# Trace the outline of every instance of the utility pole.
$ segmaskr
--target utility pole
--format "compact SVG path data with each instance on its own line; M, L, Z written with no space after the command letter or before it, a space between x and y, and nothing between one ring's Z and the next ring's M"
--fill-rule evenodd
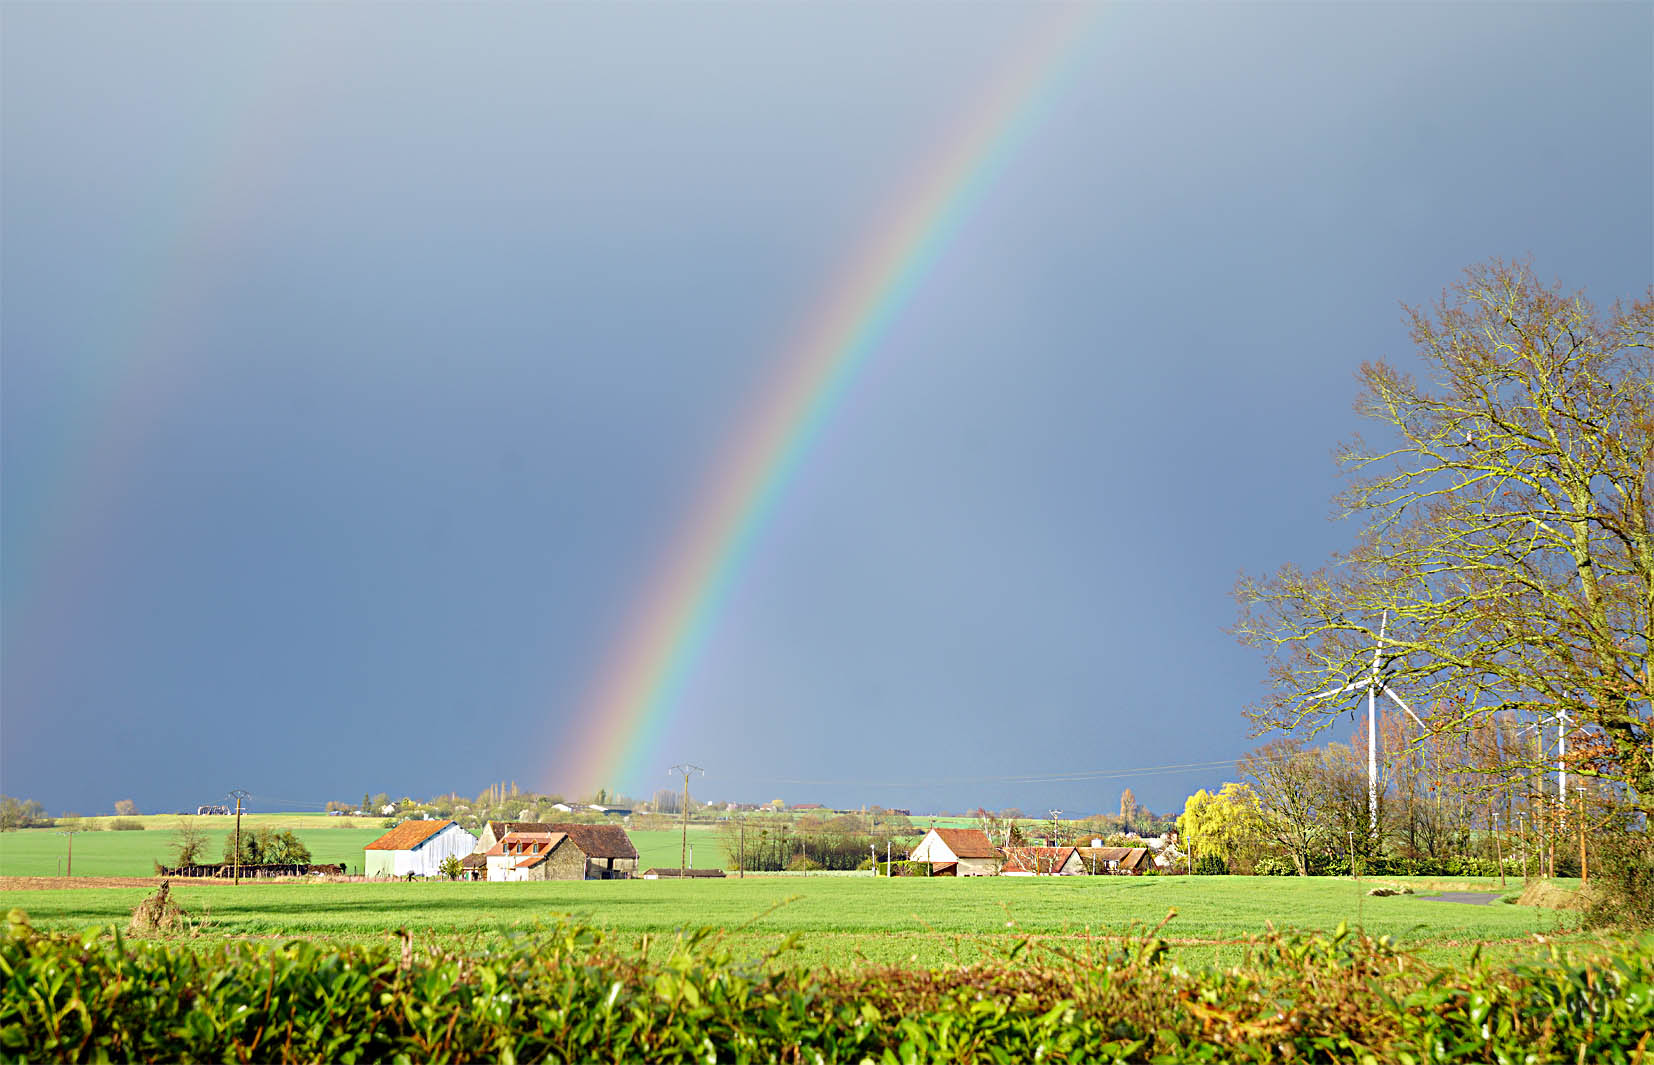
M1581 873L1581 884L1583 885L1588 882L1588 871L1585 836L1585 799L1583 786L1578 786L1576 790L1579 796L1578 824Z
M1490 803L1489 810L1493 836L1496 848L1496 858L1498 865L1501 884L1501 889L1506 886L1505 875L1502 858L1502 848L1498 830L1498 810Z
M79 829L60 830L57 834L68 837L68 849L67 876L72 878L72 840L73 836Z
M242 789L233 789L227 794L235 799L236 805L235 849L234 854L234 883L238 887L242 852L240 847L242 800L250 794Z
M744 838L745 822L744 815L738 814L740 830L740 839L739 878L744 878L744 868L745 864L744 853Z
M1063 812L1060 808L1047 811L1052 818L1051 841L1050 845L1054 847L1060 846L1060 817Z
M704 775L704 768L688 763L682 763L672 767L668 774L681 773L683 778L682 821L680 857L680 880L686 876L688 847L687 842L687 827L689 811L689 779L692 774L698 772Z

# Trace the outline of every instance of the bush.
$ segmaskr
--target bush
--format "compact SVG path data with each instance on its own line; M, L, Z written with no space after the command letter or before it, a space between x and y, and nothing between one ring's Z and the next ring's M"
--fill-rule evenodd
M146 827L143 822L128 818L114 818L108 824L108 829L114 831L144 831Z
M564 922L484 948L415 948L411 937L375 944L138 941L113 936L40 934L14 909L0 943L0 1054L12 1059L329 1061L434 1060L855 1061L1036 1060L1071 1061L1461 1060L1636 1061L1654 1024L1654 940L1621 944L1609 960L1577 960L1553 948L1549 961L1503 969L1472 959L1460 968L1436 969L1360 934L1280 935L1249 941L1235 967L1196 969L1170 963L1165 942L1151 934L1123 947L1089 947L1042 962L1030 949L993 963L933 971L872 968L850 971L786 968L734 956L709 929L679 936L660 960L607 946L601 932Z
M1254 868L1254 875L1267 876L1292 876L1297 875L1297 868L1292 859L1277 855L1265 855L1258 860Z
M1197 858L1194 871L1196 875L1226 875L1228 871L1227 863L1221 855L1207 854Z
M1614 927L1636 932L1654 930L1654 842L1646 829L1635 831L1621 823L1599 834L1596 841L1596 855L1590 863L1590 880L1585 895L1585 916L1587 924L1596 927Z

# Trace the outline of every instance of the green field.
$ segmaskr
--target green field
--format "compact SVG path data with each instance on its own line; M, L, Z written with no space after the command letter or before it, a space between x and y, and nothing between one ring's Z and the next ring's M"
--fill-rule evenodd
M77 877L133 877L153 875L155 862L172 863L175 859L173 845L177 830L167 828L141 831L108 831L77 833L73 838L73 874ZM68 840L51 829L30 829L0 834L0 876L61 876L68 865ZM383 828L338 828L297 831L317 863L340 863L359 873L363 864L363 846L385 833ZM217 862L223 854L225 840L234 830L215 827L207 828L208 843L202 859ZM249 831L245 818L242 831Z
M94 831L77 833L73 838L73 874L78 877L137 877L154 875L154 862L172 863L178 818L146 818L159 826L141 831ZM243 832L261 825L294 831L311 851L314 862L345 864L351 873L360 873L364 862L363 847L386 832L378 821L370 827L348 827L359 819L282 815L256 815L243 818ZM61 876L68 863L68 839L53 829L30 829L0 833L0 876ZM680 858L680 832L669 830L634 830L629 833L640 854L641 868L678 866ZM727 863L715 831L708 826L692 827L689 832L696 868L719 868ZM233 818L200 818L209 840L204 859L215 862L222 856L225 840L233 831Z
M222 936L374 941L399 928L449 942L489 936L568 915L610 931L630 950L646 934L656 938L705 925L723 930L738 952L753 954L773 948L789 933L799 933L799 945L788 956L800 964L842 966L866 961L930 965L977 960L1006 953L1028 936L1045 946L1079 943L1089 936L1128 936L1178 910L1164 932L1178 950L1208 961L1239 957L1238 941L1274 928L1332 929L1342 922L1359 923L1374 935L1389 935L1427 960L1456 961L1479 944L1498 957L1532 953L1540 946L1534 935L1576 939L1568 913L1502 904L1475 906L1432 901L1423 896L1361 897L1351 881L1329 878L1196 878L886 879L869 877L821 878L752 877L700 882L640 881L496 884L452 883L184 885L173 896L202 923L207 942ZM0 891L0 905L22 908L42 930L77 930L123 923L145 888Z

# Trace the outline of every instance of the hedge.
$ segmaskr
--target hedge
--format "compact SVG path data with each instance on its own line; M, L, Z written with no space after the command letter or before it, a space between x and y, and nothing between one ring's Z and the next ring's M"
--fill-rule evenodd
M1189 971L1168 961L1165 943L1152 933L1121 947L1085 947L1038 962L1020 945L994 964L935 970L793 971L772 963L775 956L737 959L707 930L680 935L664 962L609 948L598 931L562 922L488 950L421 948L407 935L373 946L134 940L110 931L77 936L40 934L14 909L0 949L0 1054L5 1060L504 1061L1151 1061L1571 1061L1640 1061L1654 1026L1654 940L1626 942L1610 961L1578 960L1554 951L1547 961L1505 969L1471 958L1459 969L1434 969L1360 934L1280 935L1252 942L1244 962L1232 968Z

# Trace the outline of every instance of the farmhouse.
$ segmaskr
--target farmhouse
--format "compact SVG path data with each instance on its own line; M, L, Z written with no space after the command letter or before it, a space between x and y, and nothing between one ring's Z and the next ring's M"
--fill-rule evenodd
M486 852L487 879L491 882L499 882L585 879L586 857L578 848L569 842L567 834L562 832L512 832Z
M369 877L381 876L402 877L410 876L431 877L440 875L440 863L449 856L462 858L475 848L476 838L451 820L408 820L365 847L364 873Z
M974 829L931 828L910 855L909 860L930 862L934 874L946 876L992 876L997 874L1001 859L1000 853L990 842L985 832Z
M1084 875L1086 870L1075 847L1064 847L1008 846L1005 850L1005 860L1000 872L1002 876L1025 876L1048 875L1065 876Z
M623 879L635 876L639 855L625 830L617 825L588 825L553 823L488 821L484 825L475 851L488 858L487 879L496 881L495 868L504 865L494 859L507 856L499 845L515 836L531 837L541 843L550 843L543 853L559 855L544 874L511 879ZM581 858L578 871L567 875L564 863L575 861L567 855L577 853ZM534 856L527 852L520 852L515 855L521 858ZM561 838L552 843L546 838L554 835Z
M1100 875L1140 875L1153 864L1150 850L1146 848L1106 847L1082 847L1077 849L1084 866L1084 872Z

